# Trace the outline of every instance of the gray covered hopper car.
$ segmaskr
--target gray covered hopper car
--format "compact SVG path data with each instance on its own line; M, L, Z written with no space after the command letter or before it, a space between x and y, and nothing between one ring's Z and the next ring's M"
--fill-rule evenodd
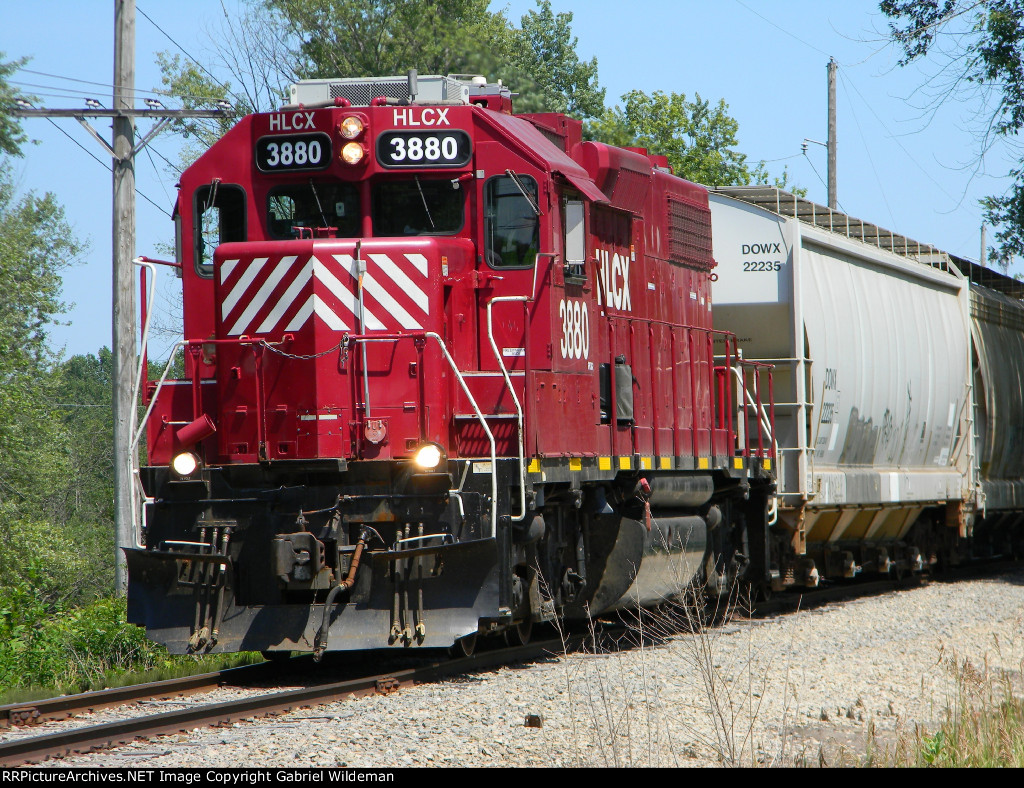
M773 529L771 561L777 583L816 584L821 576L849 577L863 571L900 573L942 561L956 562L968 551L991 553L1014 550L1014 538L1024 505L1024 305L1020 283L891 232L770 187L729 187L712 191L711 202L718 280L714 287L716 326L736 333L748 359L775 363L776 435L780 460L777 521ZM987 287L973 284L982 275Z

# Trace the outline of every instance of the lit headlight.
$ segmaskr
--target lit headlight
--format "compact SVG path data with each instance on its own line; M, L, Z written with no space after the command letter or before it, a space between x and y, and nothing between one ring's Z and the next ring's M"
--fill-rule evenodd
M364 153L363 147L359 143L353 142L349 142L342 148L341 157L344 162L351 165L357 164L363 159Z
M419 448L414 456L414 461L417 466L424 470L432 470L438 467L443 457L443 453L440 447L434 444L425 444Z
M181 477L187 477L192 475L197 469L199 465L198 457L190 452L182 452L174 457L171 464L174 473Z
M342 121L339 128L342 135L345 139L353 140L359 136L364 130L364 124L360 118L353 116L349 116Z

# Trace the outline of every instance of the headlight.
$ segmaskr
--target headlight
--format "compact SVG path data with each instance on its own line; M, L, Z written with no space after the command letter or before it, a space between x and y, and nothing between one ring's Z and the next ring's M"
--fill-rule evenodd
M363 147L359 143L353 142L349 142L342 148L341 157L345 163L352 165L358 164L363 159L364 153Z
M414 463L420 468L424 470L432 470L438 467L443 457L443 452L441 448L435 444L425 444L418 449L414 456Z
M198 457L190 452L182 452L174 457L171 464L174 473L181 477L187 477L192 475L197 469L199 465Z
M360 118L353 116L348 116L340 124L339 129L343 137L349 140L353 140L359 136L364 130L364 124Z

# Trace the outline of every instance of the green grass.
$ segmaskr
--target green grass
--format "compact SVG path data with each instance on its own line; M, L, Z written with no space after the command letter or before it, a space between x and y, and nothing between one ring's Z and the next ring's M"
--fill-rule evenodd
M963 709L949 715L938 731L931 735L922 735L915 752L916 758L904 765L961 768L1024 767L1024 702L1015 697L975 710Z
M83 606L56 610L40 601L24 588L0 588L0 705L60 695L191 675L254 662L263 659L257 654L216 655L203 657L171 655L163 648L147 640L142 629L127 623L125 601L117 598L99 599Z
M899 734L891 747L881 747L870 730L867 751L862 763L870 766L964 768L1024 767L1024 700L1021 696L1021 676L1020 672L992 671L986 666L979 671L967 658L961 662L951 659L945 663L955 681L956 697L946 709L943 721L933 733L920 726Z

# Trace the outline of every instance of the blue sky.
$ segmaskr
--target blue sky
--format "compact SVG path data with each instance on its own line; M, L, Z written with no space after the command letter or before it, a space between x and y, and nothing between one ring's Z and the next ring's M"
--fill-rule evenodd
M812 143L801 153L804 137L824 142L827 135L826 65L830 56L838 61L838 188L840 207L850 214L971 259L979 258L981 214L978 198L1005 190L1012 158L997 149L980 165L976 162L976 106L951 100L934 112L928 111L929 96L918 89L926 76L921 67L897 68L895 51L884 40L886 25L875 0L674 0L637 0L629 4L607 0L551 0L555 11L571 11L579 55L598 58L600 80L612 105L629 89L673 91L726 102L739 124L740 150L775 174L787 167L791 182L809 189L809 198L825 204L826 149ZM65 298L74 305L66 318L70 324L53 329L53 343L70 354L93 353L110 342L111 242L109 161L99 145L72 119L30 119L24 126L35 143L14 166L21 188L55 192L77 232L90 242L84 261L65 275ZM47 107L82 107L87 95L110 107L113 64L113 4L107 0L38 0L28 3L0 0L0 48L6 60L30 55L31 63L14 80ZM205 58L212 46L206 31L224 19L221 0L137 0L137 89L160 87L155 55L159 50ZM153 143L153 157L141 153L137 161L138 253L159 257L174 235L168 213L174 198L174 179L160 157L175 161L180 141L166 132ZM515 20L535 6L532 0L491 3ZM99 133L109 137L109 124L97 121ZM238 0L222 0L231 12Z

